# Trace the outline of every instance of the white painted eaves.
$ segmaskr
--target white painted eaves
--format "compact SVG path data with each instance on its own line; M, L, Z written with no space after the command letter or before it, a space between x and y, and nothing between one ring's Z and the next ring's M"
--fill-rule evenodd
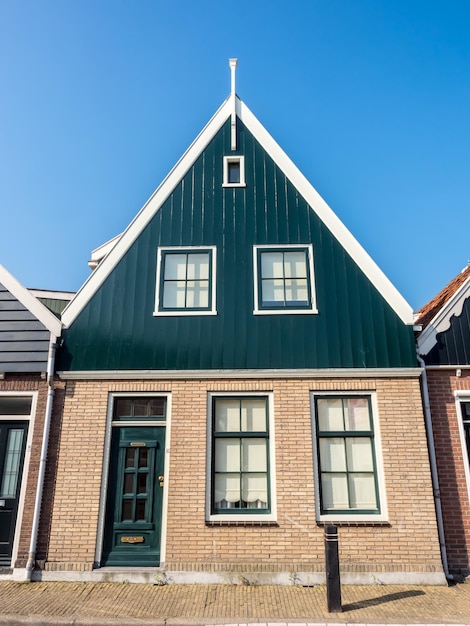
M418 353L424 356L428 354L437 342L437 335L448 330L451 324L451 320L453 316L458 317L462 314L463 306L467 298L470 297L470 275L443 306L429 323L417 339Z
M55 338L60 337L62 325L60 320L44 305L33 295L15 278L10 274L7 269L0 264L0 283L27 309L38 319Z
M413 325L413 312L410 306L305 177L242 101L236 96L236 113L243 123L267 152L352 258L405 324ZM62 322L66 327L70 326L88 302L169 196L177 185L232 113L233 101L230 96L218 110L121 236L62 313Z

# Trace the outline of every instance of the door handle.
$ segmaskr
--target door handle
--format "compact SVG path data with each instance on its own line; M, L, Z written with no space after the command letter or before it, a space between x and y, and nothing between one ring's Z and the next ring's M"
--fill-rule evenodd
M160 487L163 487L164 485L164 475L160 475L158 478L160 482Z

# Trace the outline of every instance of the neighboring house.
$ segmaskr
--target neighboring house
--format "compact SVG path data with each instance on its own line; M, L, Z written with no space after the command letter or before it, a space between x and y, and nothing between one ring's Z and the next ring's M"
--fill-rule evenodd
M74 292L68 292L52 290L33 289L29 289L29 292L35 297L60 319L61 313L74 296Z
M61 333L61 324L58 318L12 276L4 267L0 266L0 574L5 575L30 575L35 559L38 526L40 516L47 450L49 426L51 422L54 391L53 379L55 350L57 341Z
M429 402L426 407L431 420L440 495L445 551L449 572L457 577L468 576L470 572L470 356L470 264L434 298L418 311L416 323L423 327L417 339L418 351L425 363Z
M191 582L324 582L324 523L339 525L342 582L445 583L440 553L414 339L412 309L236 94L232 62L232 93L121 236L93 253L93 272L63 313L63 344L58 356L58 377L66 386L62 418L57 435L57 476L41 576L45 580L62 578Z

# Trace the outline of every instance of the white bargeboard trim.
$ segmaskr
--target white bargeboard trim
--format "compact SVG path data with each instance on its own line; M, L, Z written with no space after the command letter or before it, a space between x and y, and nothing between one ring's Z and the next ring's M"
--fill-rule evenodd
M311 207L405 324L413 325L413 310L401 295L314 188L243 102L236 96L236 114L247 128L285 174ZM232 100L229 96L147 202L115 244L81 288L62 314L62 321L67 328L75 319L153 217L222 126L232 115Z

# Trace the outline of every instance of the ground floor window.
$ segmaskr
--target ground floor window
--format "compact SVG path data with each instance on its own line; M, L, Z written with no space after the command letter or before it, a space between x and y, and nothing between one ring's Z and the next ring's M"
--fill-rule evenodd
M467 455L470 465L470 400L468 401L460 403L463 427L466 445L467 451Z
M211 501L211 514L265 514L271 512L268 397L213 397L212 402L211 430L212 434Z
M314 398L315 427L316 433L316 457L320 515L380 514L380 504L373 419L371 397L367 395L347 395L323 396L319 395Z

